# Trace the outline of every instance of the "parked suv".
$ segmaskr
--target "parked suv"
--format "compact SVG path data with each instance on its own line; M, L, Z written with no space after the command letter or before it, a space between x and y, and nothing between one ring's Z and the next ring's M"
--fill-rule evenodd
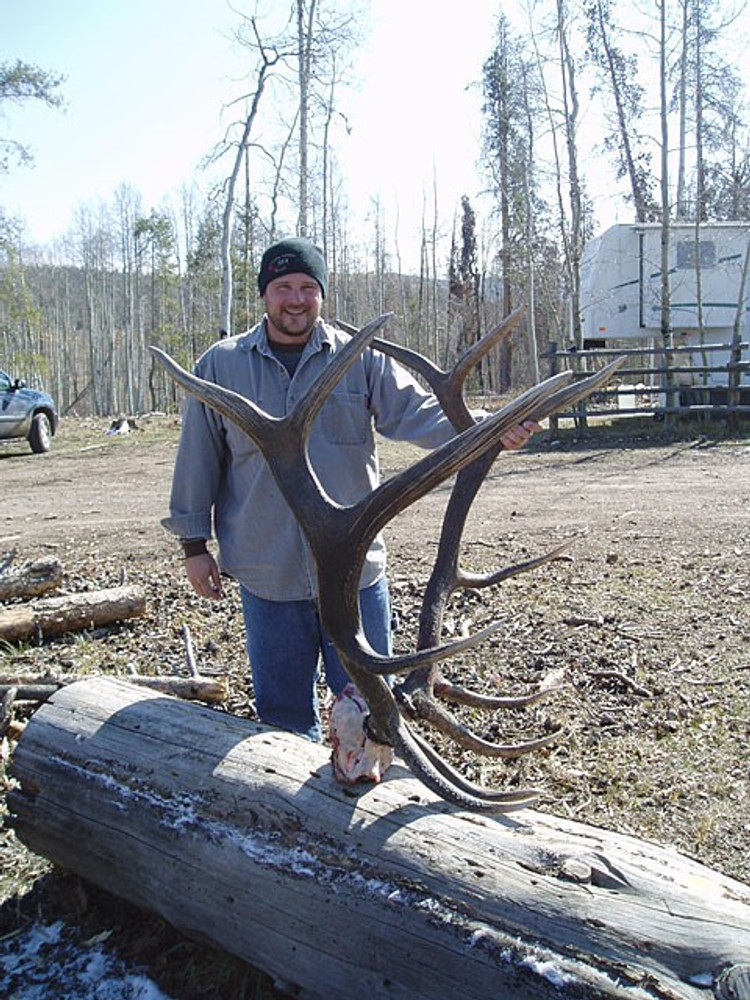
M53 436L57 430L59 419L54 402L50 396L43 392L27 388L22 380L12 377L4 371L0 370L0 439L27 438L33 452L40 453L49 451Z

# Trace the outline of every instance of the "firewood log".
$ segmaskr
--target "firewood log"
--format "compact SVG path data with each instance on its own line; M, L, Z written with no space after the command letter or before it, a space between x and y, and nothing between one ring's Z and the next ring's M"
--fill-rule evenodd
M20 598L32 598L60 587L63 577L62 567L59 561L53 558L46 558L33 561L17 567L10 565L6 567L0 575L0 603Z
M123 586L101 590L48 597L0 609L0 640L15 642L36 637L54 637L70 631L88 629L143 615L145 611L145 596L140 588L132 586Z

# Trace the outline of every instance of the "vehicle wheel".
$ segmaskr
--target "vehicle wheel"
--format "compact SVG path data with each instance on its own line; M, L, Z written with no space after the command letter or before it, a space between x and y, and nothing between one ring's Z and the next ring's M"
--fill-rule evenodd
M44 453L50 450L52 439L52 431L49 419L45 413L37 413L33 418L32 424L29 434L29 441L31 448L34 453Z

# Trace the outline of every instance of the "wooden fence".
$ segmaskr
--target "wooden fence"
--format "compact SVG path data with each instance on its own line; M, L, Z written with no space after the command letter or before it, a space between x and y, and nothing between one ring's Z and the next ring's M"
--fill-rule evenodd
M556 342L550 342L549 349L540 357L547 360L550 376L565 369L573 371L577 379L583 378L616 357L625 356L627 360L610 384L571 411L558 414L551 426L556 429L559 418L573 418L578 421L591 417L614 417L643 414L663 418L667 415L680 416L702 414L718 419L729 416L750 414L750 381L743 381L743 376L750 372L750 359L746 355L749 343L684 345L669 348L649 346L560 350Z

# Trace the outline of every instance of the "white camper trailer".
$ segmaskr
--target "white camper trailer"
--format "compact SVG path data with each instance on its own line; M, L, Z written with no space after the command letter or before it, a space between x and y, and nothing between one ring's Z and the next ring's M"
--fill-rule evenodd
M728 349L705 352L705 345L730 345L739 309L741 341L747 343L750 333L750 287L746 288L740 304L743 269L750 239L750 222L702 223L698 241L693 223L673 224L670 229L669 270L671 326L674 346L679 349L677 364L683 371L677 383L689 384L690 365L726 366L730 358ZM657 224L620 224L611 227L585 247L581 267L581 305L584 347L636 346L621 343L635 340L648 347L662 347L661 322L661 225ZM726 370L703 375L699 384L719 387L727 385ZM750 386L750 373L744 371L741 384ZM682 349L696 347L696 352Z

